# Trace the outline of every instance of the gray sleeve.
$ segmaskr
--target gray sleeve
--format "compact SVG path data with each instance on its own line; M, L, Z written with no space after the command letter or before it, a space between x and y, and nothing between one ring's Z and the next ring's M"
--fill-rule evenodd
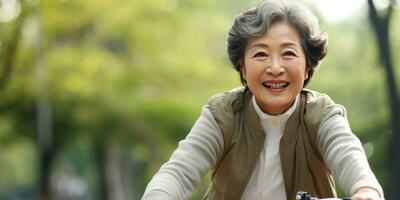
M348 122L344 108L337 106L330 111L323 119L318 130L317 142L323 156L327 165L332 171L335 179L346 194L347 195L352 196L355 192L355 191L361 187L371 187L377 190L383 199L383 191L375 176L370 168L369 164L360 141L352 132Z
M168 162L162 165L158 172L154 176L148 185L142 199L151 200L164 200L189 199L198 184L206 172L215 165L219 156L223 150L223 137L219 127L207 106L203 107L203 108L200 116L185 139L179 142L178 148L173 153Z

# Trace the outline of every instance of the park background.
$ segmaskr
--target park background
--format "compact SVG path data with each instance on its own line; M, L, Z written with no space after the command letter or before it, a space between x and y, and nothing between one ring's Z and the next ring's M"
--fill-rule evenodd
M240 86L239 76L232 68L226 54L226 36L235 16L258 1L252 0L85 0L0 0L0 199L57 199L55 193L65 193L78 196L84 194L83 199L123 200L128 199L140 199L149 180L189 131L199 114L202 107L212 95ZM335 102L344 105L353 131L361 140L372 168L385 190L387 199L399 199L395 194L399 188L399 152L394 146L400 146L398 124L400 124L399 112L398 87L393 87L400 78L400 57L396 55L400 48L400 6L394 1L378 0L369 2L376 5L372 10L367 0L352 1L304 0L305 5L317 15L323 28L329 35L328 54L308 87L330 95ZM209 173L199 186L193 199L199 199L206 189L209 178ZM336 19L334 14L346 13ZM379 19L378 23L372 23L374 19ZM357 5L357 9L348 9Z

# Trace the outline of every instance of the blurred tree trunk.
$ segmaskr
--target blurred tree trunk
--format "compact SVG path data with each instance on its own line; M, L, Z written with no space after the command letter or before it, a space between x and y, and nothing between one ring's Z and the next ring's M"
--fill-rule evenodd
M36 118L35 116L38 149L38 167L39 171L38 180L38 193L37 195L39 200L51 200L50 181L50 170L54 154L51 144L52 140L51 136L52 132L51 125L51 115L50 104L48 101L46 92L47 80L47 74L41 62L41 38L35 38L35 42L36 62L37 78L39 91L36 101ZM25 24L26 19L31 12L31 8L28 8L25 1L18 0L17 2L21 7L20 15L16 19L10 35L10 38L4 41L4 47L0 53L0 64L3 72L0 75L0 90L4 90L9 82L11 74L15 66L18 49L22 34L22 29ZM40 31L40 27L37 27L36 31Z
M129 158L130 157L124 157L123 151L121 151L120 147L116 144L110 146L107 150L107 176L110 199L115 200L126 200L131 199L133 198L128 198L127 188L129 191L130 182L124 182L124 170L122 167L123 165L128 164ZM125 170L131 170L131 168L129 168ZM128 177L129 179L132 177Z
M108 196L107 177L106 165L107 161L106 157L106 145L102 142L98 142L94 145L95 155L95 159L98 167L99 179L99 183L97 191L98 191L98 199L101 200L109 200Z
M19 1L18 1L21 5L22 9L20 14L16 20L9 40L5 41L3 41L3 46L0 50L0 58L2 70L2 72L0 75L0 90L1 90L5 88L8 82L15 63L15 58L18 51L18 48L21 36L21 32L23 24L24 24L27 13L26 9L24 9L24 7L23 2Z
M39 200L50 200L51 198L50 178L51 172L51 167L55 152L52 146L52 131L51 114L50 105L45 96L39 96L37 100L36 109L36 121L37 135L38 153L39 175L39 192L38 194Z
M133 199L139 199L142 197L138 195L136 196L138 188L135 184L136 183L141 181L139 181L141 177L142 176L146 173L142 173L146 170L143 168L140 174L141 176L135 176L136 174L134 173L135 165L134 166L135 160L132 159L130 154L126 150L122 155L120 164L122 184L123 184L125 198L128 200Z
M47 92L48 90L48 75L46 66L42 62L43 55L43 51L42 42L43 33L41 29L41 19L38 13L34 16L35 24L35 29L37 38L35 38L34 49L35 47L36 75L38 87L36 102L36 127L37 137L38 153L39 175L39 187L38 196L39 200L50 200L51 198L50 178L51 172L51 167L55 152L53 146L53 138L51 107Z
M40 166L39 167L39 188L38 199L41 200L51 200L50 178L51 166L54 155L54 152L49 149L44 148L40 145L39 154L39 159L38 161Z
M389 35L389 29L395 1L394 0L390 0L390 6L383 12L379 14L372 0L368 0L369 12L369 18L376 37L379 48L380 55L380 59L385 71L388 97L391 113L391 123L392 135L390 147L389 166L390 166L389 173L389 180L387 184L386 191L387 199L400 199L400 194L398 190L400 183L400 119L400 101L397 92L397 88L391 53Z
M124 156L120 148L116 145L104 144L96 144L96 155L97 163L100 175L99 192L99 198L105 200L111 199L112 200L124 200L131 199L127 190L131 190L132 185L130 181L125 181L124 178L130 179L132 177L124 177L125 174L129 175L129 173L125 173L123 168L122 163L126 164L129 160L129 157ZM128 166L128 170L132 170Z

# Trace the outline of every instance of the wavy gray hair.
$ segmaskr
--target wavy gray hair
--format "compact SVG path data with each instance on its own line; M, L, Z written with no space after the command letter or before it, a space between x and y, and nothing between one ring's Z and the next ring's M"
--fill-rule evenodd
M306 57L306 69L309 77L304 82L304 86L307 85L314 73L320 62L325 56L327 52L327 36L320 28L317 18L307 9L299 3L279 1L280 0L264 0L259 4L240 14L235 18L233 26L229 30L227 41L227 49L229 58L235 69L235 70L239 72L242 84L246 86L246 82L243 77L241 70L241 63L244 62L244 55L247 39L264 35L273 23L281 21L285 21L294 27L299 33L302 47Z

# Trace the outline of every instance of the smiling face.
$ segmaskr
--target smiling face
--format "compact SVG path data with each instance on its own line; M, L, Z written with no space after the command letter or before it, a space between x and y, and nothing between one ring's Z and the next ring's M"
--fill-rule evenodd
M246 81L249 88L255 97L257 103L264 112L273 115L281 114L288 110L303 87L304 81L308 76L306 69L306 58L301 43L300 37L296 29L284 21L280 21L273 23L266 34L259 37L251 38L247 40L244 56L244 61L241 68L243 77Z

